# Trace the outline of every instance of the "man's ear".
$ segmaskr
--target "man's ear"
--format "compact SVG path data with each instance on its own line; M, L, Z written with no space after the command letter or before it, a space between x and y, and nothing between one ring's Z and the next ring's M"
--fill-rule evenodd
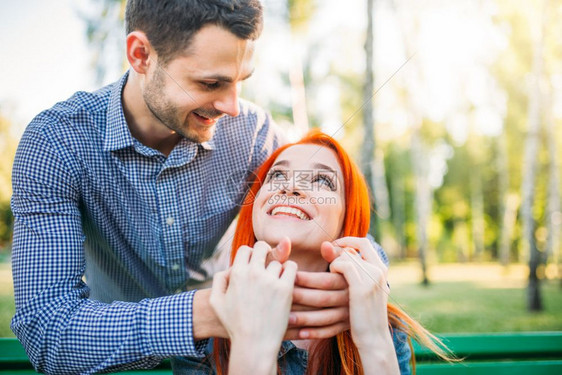
M127 35L126 42L126 56L132 69L139 74L145 74L148 72L148 68L150 64L150 59L151 53L154 54L150 43L144 32L140 31L134 31Z

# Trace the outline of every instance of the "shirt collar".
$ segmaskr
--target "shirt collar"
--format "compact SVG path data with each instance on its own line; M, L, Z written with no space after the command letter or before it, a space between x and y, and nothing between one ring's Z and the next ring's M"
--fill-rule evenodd
M215 148L214 135L213 138L210 140L209 141L200 143L201 147L205 149L206 150L214 150ZM218 124L217 125L218 127Z
M128 78L129 72L127 71L118 82L115 83L112 88L109 100L107 115L104 144L104 151L112 151L125 148L133 145L133 138L128 127L124 114L122 102L122 95L123 89Z

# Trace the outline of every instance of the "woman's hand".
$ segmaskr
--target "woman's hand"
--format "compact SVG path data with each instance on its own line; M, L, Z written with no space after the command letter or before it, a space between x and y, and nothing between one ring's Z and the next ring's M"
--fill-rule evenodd
M322 251L330 251L329 247L342 249L341 253L330 265L330 271L342 274L345 278L349 286L349 306L351 333L353 340L359 351L365 369L377 369L382 373L399 373L397 358L388 324L387 307L388 297L390 292L387 282L387 268L384 264L367 238L345 237L330 243L324 242Z
M253 248L243 246L239 248L231 268L227 271L217 273L214 278L210 300L211 305L225 328L232 342L230 365L230 373L236 373L237 364L241 364L240 371L246 372L253 368L255 374L268 373L275 370L275 365L279 348L288 325L289 312L291 307L293 287L297 268L296 263L289 261L282 264L275 260L266 265L266 258L272 248L264 242L258 241Z

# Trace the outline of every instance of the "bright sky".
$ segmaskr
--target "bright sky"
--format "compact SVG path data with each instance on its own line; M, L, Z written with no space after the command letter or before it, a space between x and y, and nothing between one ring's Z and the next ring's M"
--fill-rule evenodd
M85 2L66 0L54 1L32 0L20 0L16 1L3 1L0 7L0 43L3 55L0 59L0 69L2 73L0 88L0 109L14 121L14 133L18 135L35 114L72 95L75 91L93 89L93 76L89 65L90 57L85 42L85 27L75 11L75 4Z

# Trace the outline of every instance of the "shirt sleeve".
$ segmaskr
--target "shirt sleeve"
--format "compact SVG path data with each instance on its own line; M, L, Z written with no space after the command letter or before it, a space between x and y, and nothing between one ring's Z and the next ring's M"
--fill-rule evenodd
M41 129L41 118L33 121L24 134L17 151L13 168L13 186L12 209L15 218L12 257L12 264L16 310L10 326L22 344L35 368L40 372L62 374L83 373L153 367L163 358L177 355L196 356L203 352L193 340L192 319L192 304L194 291L153 299L146 299L136 303L116 301L108 304L89 299L89 289L84 279L85 266L84 245L80 208L80 184L76 164L66 150L61 152L62 139Z

